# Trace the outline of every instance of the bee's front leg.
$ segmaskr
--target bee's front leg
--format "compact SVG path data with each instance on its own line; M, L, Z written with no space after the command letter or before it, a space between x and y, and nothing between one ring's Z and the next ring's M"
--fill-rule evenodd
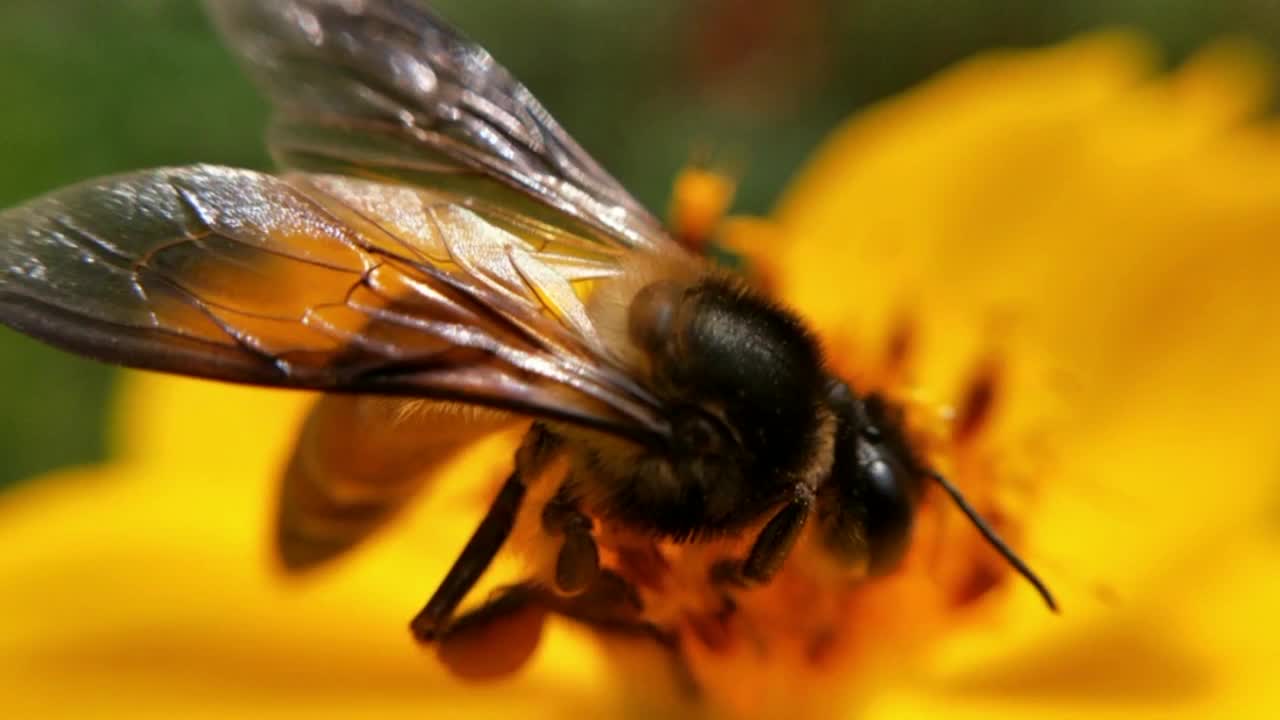
M715 583L743 586L752 586L766 583L773 578L792 550L811 514L815 501L814 491L807 484L798 484L793 498L774 514L757 536L745 559L726 559L714 564L711 569L711 578Z

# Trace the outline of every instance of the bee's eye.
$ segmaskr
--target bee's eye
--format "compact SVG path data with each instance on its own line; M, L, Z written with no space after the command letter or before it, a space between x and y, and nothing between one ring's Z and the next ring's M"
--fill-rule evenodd
M640 348L652 352L660 351L670 338L677 307L683 296L683 288L673 281L660 281L651 284L639 291L630 306L628 318L628 330L631 338Z
M866 520L865 531L870 556L869 571L874 575L886 573L896 568L909 543L913 517L913 503L906 486L909 481L905 468L888 457L880 455L859 467L866 506Z

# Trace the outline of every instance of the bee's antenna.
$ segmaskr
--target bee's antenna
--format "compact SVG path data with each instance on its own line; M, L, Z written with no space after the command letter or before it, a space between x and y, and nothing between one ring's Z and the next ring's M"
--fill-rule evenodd
M946 478L935 471L929 471L928 475L944 489L956 505L997 552L1027 581L1035 588L1051 611L1058 613L1057 603L1047 586L1031 569L1003 540L996 532L968 502L959 489Z

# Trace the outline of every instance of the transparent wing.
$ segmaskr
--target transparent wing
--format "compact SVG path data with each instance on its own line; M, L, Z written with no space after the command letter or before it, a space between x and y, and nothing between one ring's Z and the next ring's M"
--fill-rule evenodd
M421 3L408 0L205 0L218 25L278 111L268 142L283 167L347 174L389 176L466 197L482 215L490 206L505 207L582 236L635 248L663 249L673 246L658 221L639 204L566 133L523 85L479 46L469 41Z
M574 285L616 274L618 257L607 248L563 234L533 234L530 241L426 190L333 176L299 174L283 177L221 167L197 166L147 171L83 183L0 213L0 322L75 352L126 365L240 382L335 391L410 395L460 401L581 424L648 441L665 433L657 403L618 366L597 338Z

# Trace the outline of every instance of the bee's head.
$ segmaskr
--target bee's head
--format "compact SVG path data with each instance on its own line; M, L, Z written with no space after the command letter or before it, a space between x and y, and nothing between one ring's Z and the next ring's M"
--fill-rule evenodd
M701 527L730 526L756 516L813 466L825 439L821 437L830 420L823 400L825 376L817 343L795 317L729 279L711 276L692 284L661 280L642 289L631 304L628 329L632 341L642 350L652 387L669 409L673 438L652 467L637 475L634 500L662 514L664 507L677 517L698 515Z
M869 575L881 575L896 569L909 545L916 508L922 491L921 480L925 472L905 436L901 412L876 394L859 399L844 382L832 379L828 387L828 400L838 420L831 476L820 490L827 498L818 515L827 549L849 566L863 566Z

